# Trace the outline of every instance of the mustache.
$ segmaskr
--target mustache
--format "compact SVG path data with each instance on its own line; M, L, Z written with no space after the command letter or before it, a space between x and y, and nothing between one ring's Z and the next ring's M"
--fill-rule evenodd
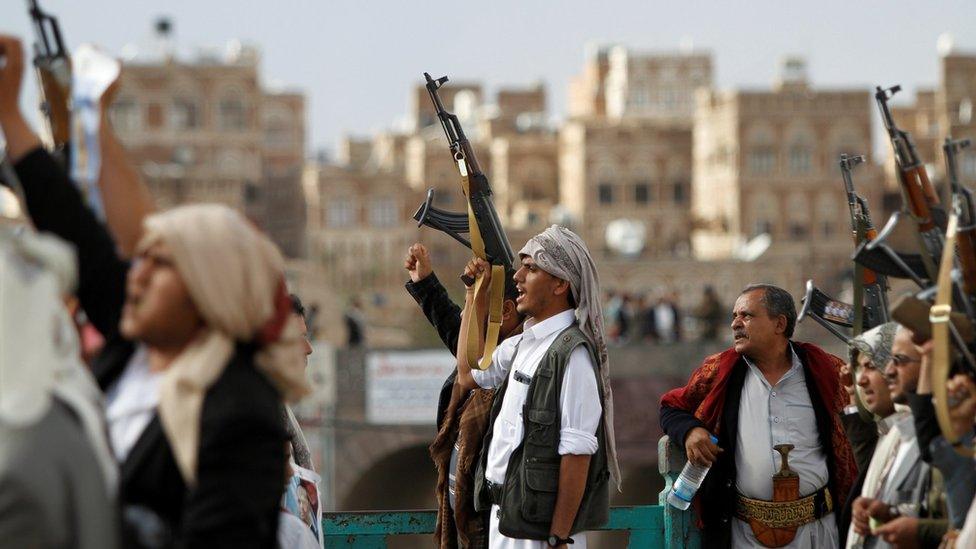
M733 334L734 337L747 337L746 333L743 331L734 331Z

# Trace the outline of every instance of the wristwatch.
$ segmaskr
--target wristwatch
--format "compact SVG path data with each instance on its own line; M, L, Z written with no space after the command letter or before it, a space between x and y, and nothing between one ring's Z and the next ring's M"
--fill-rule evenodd
M571 538L567 538L563 539L555 535L549 535L547 542L549 547L558 547L564 544L573 544L574 540Z

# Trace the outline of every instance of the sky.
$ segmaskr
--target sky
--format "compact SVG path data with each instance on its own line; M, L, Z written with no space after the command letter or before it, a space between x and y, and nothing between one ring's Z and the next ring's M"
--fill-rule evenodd
M69 47L91 41L118 55L127 44L149 44L155 18L166 15L174 23L175 39L179 47L219 46L237 38L262 50L261 78L267 83L303 90L308 96L309 150L332 149L343 134L365 136L390 128L406 115L411 88L422 81L424 71L458 80L480 80L490 91L502 86L525 86L541 80L547 84L551 116L564 117L568 82L581 70L586 43L619 43L638 50L676 51L683 43L712 52L715 82L719 88L768 88L784 55L806 56L810 81L818 87L868 87L901 83L907 100L918 86L931 87L938 83L937 38L950 32L958 50L976 52L976 0L951 0L936 2L863 0L802 2L777 0L735 1L492 0L483 2L402 0L282 0L272 1L220 0L40 0L42 8L58 16ZM0 1L0 31L33 40L24 0Z

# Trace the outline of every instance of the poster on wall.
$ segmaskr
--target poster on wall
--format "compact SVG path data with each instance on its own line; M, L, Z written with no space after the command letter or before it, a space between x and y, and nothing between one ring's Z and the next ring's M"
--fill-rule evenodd
M423 350L419 351L406 351L372 352L367 356L366 369L367 388L366 393L367 420L374 424L400 424L431 425L435 423L437 402L442 385L455 366L455 357L445 350Z

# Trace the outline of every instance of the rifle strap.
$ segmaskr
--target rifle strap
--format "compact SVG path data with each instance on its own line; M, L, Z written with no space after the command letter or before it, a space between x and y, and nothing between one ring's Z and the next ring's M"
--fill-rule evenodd
M491 276L488 289L489 299L488 324L486 328L483 353L478 353L479 337L482 332L481 322L476 309L473 313L471 328L464 346L469 365L476 365L479 370L486 370L491 363L493 353L497 345L502 319L502 312L504 299L505 273L504 265L493 265L491 267ZM470 199L470 182L464 158L460 154L457 160L458 168L461 175L461 187L467 203L469 234L472 252L475 257L487 260L487 256L484 243ZM475 283L475 296L480 295L485 276L479 275Z
M957 208L953 208L949 221L937 281L937 290L935 302L931 308L929 319L932 325L932 333L933 343L931 380L932 384L933 402L938 422L943 435L959 454L968 457L973 457L973 450L963 447L952 426L949 410L947 383L949 377L952 358L952 351L950 346L949 329L950 316L952 311L952 283L951 274L955 252L955 247L959 216Z

